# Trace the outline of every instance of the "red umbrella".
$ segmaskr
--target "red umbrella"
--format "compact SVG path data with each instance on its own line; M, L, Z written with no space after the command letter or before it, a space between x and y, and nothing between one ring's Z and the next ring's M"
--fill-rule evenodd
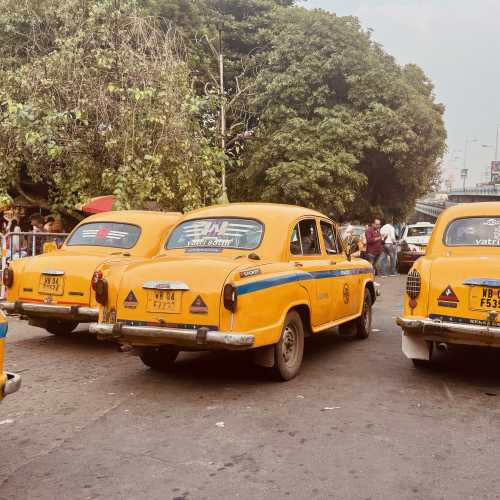
M105 196L96 197L90 200L86 203L79 206L80 210L86 213L99 213L113 210L114 196L112 195L107 195Z

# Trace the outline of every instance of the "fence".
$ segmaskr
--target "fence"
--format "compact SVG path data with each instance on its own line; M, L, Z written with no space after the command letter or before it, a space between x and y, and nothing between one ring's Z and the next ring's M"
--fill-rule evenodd
M1 249L1 268L2 276L4 271L8 266L10 261L22 258L34 256L53 250L61 246L68 234L68 233L20 232L12 232L5 235L0 235ZM2 281L0 295L0 299L5 299L5 289Z

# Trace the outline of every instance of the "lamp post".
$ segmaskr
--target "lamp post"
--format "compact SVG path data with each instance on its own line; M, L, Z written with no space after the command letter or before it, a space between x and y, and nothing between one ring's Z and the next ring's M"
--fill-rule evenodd
M220 81L219 84L220 110L220 125L221 147L222 153L224 154L226 150L226 127L225 104L224 81L224 67L223 44L223 23L217 23L218 39L218 54L219 76ZM225 162L223 161L222 165L221 182L222 186L221 203L228 203L227 189L226 184L226 173Z
M495 152L495 156L494 160L497 161L498 161L499 143L499 138L500 124L497 124L496 131L496 135Z

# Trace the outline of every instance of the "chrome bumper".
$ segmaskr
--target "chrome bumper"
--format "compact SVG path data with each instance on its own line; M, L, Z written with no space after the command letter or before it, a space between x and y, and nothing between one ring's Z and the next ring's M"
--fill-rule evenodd
M255 338L253 335L237 333L216 331L203 327L198 328L197 330L165 327L143 326L131 326L118 323L113 324L101 323L92 323L89 328L89 332L97 334L98 338L105 340L114 340L126 342L130 339L138 341L144 341L148 343L172 344L183 345L184 342L190 346L246 347L250 347L254 344Z
M407 333L425 336L429 336L443 334L472 334L475 336L482 335L489 338L500 339L500 326L490 326L482 325L462 324L442 321L429 318L415 319L398 317L396 323Z
M7 380L4 389L4 396L11 394L12 394L18 391L21 385L21 376L16 374L10 373L7 372Z
M44 316L70 316L76 318L94 319L98 318L98 308L94 308L85 306L71 305L64 305L42 304L16 301L14 302L0 302L0 308L7 312L22 314L30 314Z

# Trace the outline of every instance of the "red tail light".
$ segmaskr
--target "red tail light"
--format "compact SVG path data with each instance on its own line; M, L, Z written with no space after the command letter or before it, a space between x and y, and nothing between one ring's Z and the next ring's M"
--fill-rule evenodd
M8 267L3 270L3 277L2 275L3 284L8 288L9 288L13 285L14 277L14 273L12 269Z
M99 279L96 283L95 286L95 290L96 300L99 304L104 305L106 305L108 300L108 285L107 281L103 279Z
M102 271L95 271L93 274L91 282L92 289L95 291L96 289L96 285L98 281L103 279L103 275Z
M231 284L227 284L224 288L223 295L223 301L225 308L232 312L236 311L237 301L237 291L235 287Z

